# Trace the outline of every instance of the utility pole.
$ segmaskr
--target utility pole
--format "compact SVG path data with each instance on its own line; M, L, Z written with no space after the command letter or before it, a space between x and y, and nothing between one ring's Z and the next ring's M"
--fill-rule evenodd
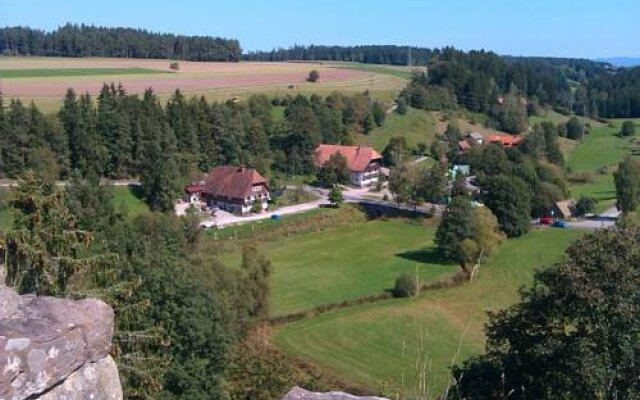
M410 67L412 64L412 57L411 46L409 46L408 49L408 66Z

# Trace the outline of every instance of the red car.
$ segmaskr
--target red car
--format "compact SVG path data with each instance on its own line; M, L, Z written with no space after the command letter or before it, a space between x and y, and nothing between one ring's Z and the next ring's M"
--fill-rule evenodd
M540 218L540 224L547 225L552 225L554 221L553 217L547 216Z

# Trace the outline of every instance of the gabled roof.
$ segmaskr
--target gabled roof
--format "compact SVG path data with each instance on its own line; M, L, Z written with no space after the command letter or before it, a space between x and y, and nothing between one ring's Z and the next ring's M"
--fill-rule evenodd
M575 201L572 199L568 199L566 200L560 201L555 203L556 208L563 214L562 216L566 218L566 217L570 217L574 214L575 206Z
M523 139L520 135L513 135L491 134L487 139L487 143L498 143L505 147L513 147L518 146Z
M254 169L241 167L229 166L218 166L209 173L206 180L204 192L209 195L216 197L235 198L235 199L244 198L250 196L252 192L252 186L263 183L266 187L266 179Z
M317 167L322 167L329 159L332 155L338 152L342 154L347 160L348 167L351 171L360 172L366 170L367 166L373 161L382 159L382 156L372 148L363 146L348 146L338 145L322 144L315 150L314 157L314 162Z

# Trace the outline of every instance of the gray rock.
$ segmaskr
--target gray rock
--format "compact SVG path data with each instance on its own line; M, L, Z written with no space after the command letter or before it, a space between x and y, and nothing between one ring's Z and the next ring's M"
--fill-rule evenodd
M67 377L62 383L54 387L38 398L40 400L83 400L87 399L96 400L122 400L123 396L118 374L117 366L111 356L108 356L94 363L87 363Z
M310 392L306 390L299 387L295 387L289 392L288 392L282 400L389 400L381 397L362 397L350 395L342 392L336 392L320 393Z
M77 386L79 377L95 378L107 376L105 360L109 355L114 326L114 311L103 301L88 299L78 301L30 295L20 296L8 287L0 285L0 400L11 400L34 399L44 392L48 395L54 392L51 388L63 386L68 378L75 374L74 382ZM121 387L114 364L115 378L109 385ZM117 397L99 397L105 399L122 398L121 390L114 393ZM73 398L66 396L59 399Z

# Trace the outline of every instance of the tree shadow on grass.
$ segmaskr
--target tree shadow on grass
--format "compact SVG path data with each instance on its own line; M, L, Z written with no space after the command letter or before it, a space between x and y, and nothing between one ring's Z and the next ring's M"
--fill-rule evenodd
M143 190L142 185L135 185L129 184L128 187L129 191L138 199L143 200L144 198L144 194Z
M424 264L453 265L450 261L443 259L435 247L427 247L420 250L412 251L408 251L400 253L395 254L395 256L408 260Z

